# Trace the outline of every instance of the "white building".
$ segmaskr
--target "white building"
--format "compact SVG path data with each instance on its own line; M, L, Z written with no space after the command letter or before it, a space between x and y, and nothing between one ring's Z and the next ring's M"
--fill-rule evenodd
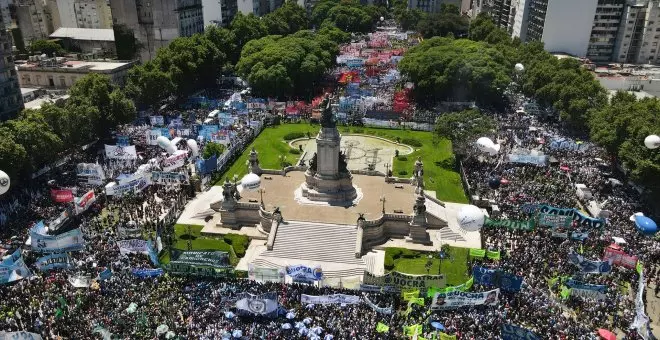
M202 0L202 6L204 26L223 26L222 16L221 1L219 0Z
M613 57L613 60L623 63L651 63L656 64L660 63L658 45L660 42L660 5L657 0L637 0L628 2L623 11L623 17Z
M435 13L439 12L442 4L451 4L456 6L460 9L462 5L462 0L408 0L408 9L418 9L425 12L430 13Z
M90 73L97 73L107 75L113 83L120 85L124 84L129 70L134 64L134 62L112 62L90 61L68 61L64 58L59 57L42 60L33 61L15 66L18 72L18 79L21 87L60 89L69 89L77 80Z

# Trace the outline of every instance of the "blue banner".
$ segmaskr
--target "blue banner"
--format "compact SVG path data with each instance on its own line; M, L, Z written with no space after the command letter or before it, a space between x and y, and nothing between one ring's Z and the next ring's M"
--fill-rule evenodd
M478 266L473 267L473 276L474 282L483 285L496 287L506 291L511 291L515 292L520 291L523 281L523 277L500 270L490 269Z
M72 267L73 263L71 259L68 254L64 253L57 253L44 256L38 259L35 264L37 268L41 271L45 271L55 269L66 269Z
M132 270L133 275L134 275L140 278L152 278L160 276L164 273L162 268L154 269L141 269L137 268Z
M0 284L4 284L9 283L20 280L20 279L31 276L31 273L24 262L20 249L17 249L11 256L1 262L0 263Z
M605 227L605 220L592 218L583 214L579 210L572 208L557 208L550 206L546 205L542 205L538 211L545 214L550 215L560 215L567 216L571 217L573 221L576 221L578 227L584 227L592 229L601 228Z
M155 248L152 241L151 240L147 242L148 250L148 251L150 259L153 265L157 266L161 266L160 265L158 257L158 253Z
M198 135L203 137L205 142L211 141L215 141L217 138L218 133L219 129L218 125L202 125L199 130Z
M571 288L587 290L596 291L600 293L605 293L607 289L607 286L603 285L599 285L589 284L579 281L571 279L570 279L565 282L565 285Z
M501 335L503 340L541 340L538 336L529 330L521 327L508 324L502 324L501 329Z
M204 175L207 174L211 173L217 169L217 157L216 155L212 155L209 159L199 159L197 162L197 166L198 172L199 172Z
M286 274L290 276L295 280L304 281L317 281L322 279L323 275L322 271L320 266L312 267L301 265L296 265L292 266L286 266Z
M568 256L569 262L570 262L578 267L582 273L609 273L612 268L612 264L608 261L593 261L584 259L584 257L578 254L572 249Z
M54 253L74 251L82 250L85 244L82 231L78 228L58 235L47 235L44 230L43 221L39 221L30 231L31 245L31 249L36 252L47 253Z
M106 269L99 273L99 280L102 281L110 279L112 276L112 272L110 268L106 268Z
M117 141L116 145L119 146L128 146L130 145L130 141L128 136L119 135L116 137Z

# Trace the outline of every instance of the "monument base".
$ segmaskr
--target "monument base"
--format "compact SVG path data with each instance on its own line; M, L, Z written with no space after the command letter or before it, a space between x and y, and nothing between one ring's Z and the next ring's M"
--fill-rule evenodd
M313 174L309 171L305 173L306 182L300 186L301 195L309 201L342 204L351 206L358 197L358 190L352 185L352 177L350 173L334 178L330 178Z

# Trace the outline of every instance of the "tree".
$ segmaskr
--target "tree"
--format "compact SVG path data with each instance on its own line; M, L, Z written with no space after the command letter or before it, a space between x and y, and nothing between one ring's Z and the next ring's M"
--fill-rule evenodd
M238 48L242 48L246 43L252 40L261 38L267 35L268 30L263 22L258 17L251 13L249 15L245 15L240 12L235 16L230 25L230 29L233 34L235 39L234 43Z
M474 100L483 105L490 106L503 104L503 91L511 81L509 74L513 66L499 50L484 43L467 40L435 37L424 41L409 51L400 62L399 68L415 85L414 93L419 103L423 105L433 105L441 100L464 101Z
M204 34L206 38L214 44L218 50L222 51L226 54L227 60L227 65L235 65L239 59L242 46L235 45L236 39L234 32L228 29L215 26L210 26L205 29Z
M59 44L53 41L49 40L36 40L31 43L29 48L31 53L43 53L51 57L58 55L63 55L64 49Z
M3 135L13 136L13 140L22 146L27 154L27 158L29 163L29 168L25 170L33 171L38 169L45 165L50 163L57 159L58 155L63 149L63 141L55 134L42 117L36 114L34 114L23 119L15 119L4 122L0 128Z
M300 6L295 2L291 1L288 1L279 8L263 17L263 21L267 29L268 34L273 35L286 35L294 33L300 30L307 29L309 26L309 19L307 18L307 14L304 8Z
M0 134L3 138L0 138L0 168L8 174L13 184L17 183L23 177L30 165L29 164L27 153L23 145L19 144L16 140L11 130L4 126L0 128Z
M370 32L374 25L385 12L379 7L375 6L371 7L367 6L361 6L359 2L347 0L345 1L325 0L317 3L312 10L311 18L311 22L316 28L326 24L331 24L346 32L365 33Z
M430 38L436 36L447 36L450 34L456 37L462 37L467 35L469 24L468 19L460 14L460 11L458 7L454 5L442 4L440 12L432 14L422 17L417 26L417 31L421 33L424 38Z
M417 29L418 25L427 15L426 13L418 9L410 9L404 8L399 10L395 10L395 17L397 21L403 30L408 30Z
M478 109L470 109L459 112L446 113L439 116L436 122L435 129L435 134L451 140L455 151L459 153L465 153L469 145L473 145L478 138L491 132L496 127L494 119L483 114Z
M113 29L115 41L115 48L118 60L132 60L138 57L139 53L143 46L139 43L137 39L135 38L133 30L122 24L113 24Z
M205 144L203 152L203 157L204 159L208 159L215 155L216 157L220 157L224 152L226 148L223 144L218 143L214 142L209 142Z
M488 15L487 13L481 13L470 23L469 30L469 39L477 41L483 41L491 44L506 43L511 41L510 35L504 30L498 27Z
M170 75L158 68L151 62L147 62L146 64L134 67L129 71L127 84L125 89L128 95L138 103L150 107L153 111L159 107L161 102L171 96L175 87Z
M96 108L86 105L68 109L52 104L48 103L37 110L24 110L21 114L21 119L36 120L43 120L62 141L65 146L69 147L79 145L83 145L91 141L94 137L93 132L92 119L98 115Z

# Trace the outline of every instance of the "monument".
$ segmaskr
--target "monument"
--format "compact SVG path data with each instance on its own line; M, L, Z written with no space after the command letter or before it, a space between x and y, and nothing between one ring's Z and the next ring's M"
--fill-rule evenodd
M336 205L353 205L353 201L358 197L358 193L352 182L352 175L347 168L346 155L340 151L341 136L336 127L336 123L333 117L330 98L326 96L322 104L323 110L321 120L321 128L316 138L317 151L313 156L305 173L305 181L301 186L302 196L310 201L326 203Z

